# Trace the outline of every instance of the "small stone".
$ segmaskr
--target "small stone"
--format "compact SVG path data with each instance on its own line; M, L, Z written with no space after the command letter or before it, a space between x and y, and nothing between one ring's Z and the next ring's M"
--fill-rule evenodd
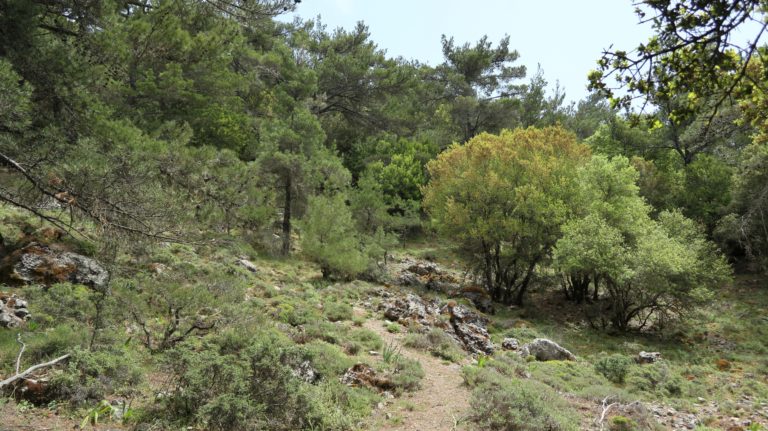
M648 364L658 362L661 358L661 352L648 352L642 351L637 355L636 361L641 364Z
M502 348L505 350L517 350L519 347L519 342L517 339L513 338L505 338L502 342Z
M247 259L243 257L241 257L236 261L238 265L242 266L244 268L250 272L254 273L258 273L259 271L257 266L253 263Z

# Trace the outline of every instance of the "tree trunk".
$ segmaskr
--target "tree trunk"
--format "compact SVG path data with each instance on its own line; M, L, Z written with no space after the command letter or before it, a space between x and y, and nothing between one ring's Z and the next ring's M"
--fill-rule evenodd
M600 279L598 275L596 273L594 276L594 284L593 301L598 301L599 297L599 283Z
M523 306L523 301L524 295L530 282L537 260L534 260L530 263L524 278L521 283L515 299L515 305Z
M291 248L291 212L292 190L292 180L289 172L285 180L284 192L285 198L283 212L282 233L283 237L282 244L282 254L287 256L290 252Z

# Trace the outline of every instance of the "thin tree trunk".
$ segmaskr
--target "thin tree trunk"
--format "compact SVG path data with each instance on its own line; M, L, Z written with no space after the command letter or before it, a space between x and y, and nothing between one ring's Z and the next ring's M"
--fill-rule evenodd
M283 216L282 229L283 238L282 245L282 254L287 256L290 252L291 248L291 212L292 190L292 180L289 172L286 177L284 194L285 196Z
M525 276L519 288L515 301L515 305L523 306L523 301L524 295L530 282L537 260L533 260L529 265Z

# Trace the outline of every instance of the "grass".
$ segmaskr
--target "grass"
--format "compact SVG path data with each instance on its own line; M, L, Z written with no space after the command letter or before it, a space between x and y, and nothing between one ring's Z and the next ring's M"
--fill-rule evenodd
M412 333L407 335L403 343L405 346L428 351L432 355L445 360L453 362L457 362L464 358L466 355L451 337L447 335L444 331L438 328L431 328L427 333Z
M176 245L148 247L142 257L118 256L124 271L116 278L115 297L108 307L114 317L99 334L102 346L123 346L143 376L158 374L158 364L173 357L175 349L150 354L140 345L141 332L127 311L134 308L143 314L149 325L167 322L167 315L157 313L178 297L161 294L179 294L191 320L199 314L222 316L213 332L194 334L183 344L190 352L231 359L249 347L250 335L266 329L279 332L283 352L302 353L322 377L318 385L301 386L308 396L316 397L328 429L354 429L381 397L368 389L343 387L337 380L353 363L370 359L369 351L383 352L379 370L391 374L399 393L417 389L425 373L420 364L402 356L393 345L385 346L378 334L362 327L366 317L355 315L353 305L363 300L375 302L370 293L381 286L365 282L329 283L321 279L318 267L294 258L265 258L247 244L235 241L231 247ZM488 430L513 417L502 417L502 422L490 422L499 406L512 406L522 412L528 407L541 416L553 418L553 429L574 429L573 399L593 407L606 398L626 403L638 400L691 409L700 397L719 403L720 413L728 417L741 414L740 396L751 396L756 406L768 401L768 326L764 312L768 307L768 294L760 277L742 275L719 292L717 298L695 316L689 325L670 329L664 334L605 334L580 323L576 307L559 299L559 292L537 288L524 308L499 307L488 328L497 346L505 336L517 338L522 344L540 337L554 340L578 355L578 362L528 362L513 352L499 352L462 369L465 383L475 391L476 405L488 414L474 418ZM95 317L94 298L87 288L63 283L46 289L30 286L14 290L29 301L33 319L22 331L28 346L22 363L26 365L88 345ZM87 377L104 370L121 369L102 356L83 357L81 369L72 371L67 382L70 393L82 393L88 388L105 396L134 392L148 404L158 390L145 383L121 382L120 387L92 386ZM435 356L455 363L467 357L451 337L437 328L424 333L407 333L404 345L426 351ZM409 244L405 253L450 266L456 263L451 251L427 238L420 243ZM40 223L5 211L0 205L0 231L9 241L25 235L24 222L38 229ZM0 374L8 375L18 351L14 330L0 332ZM663 363L639 366L630 360L641 350L662 352ZM247 256L260 270L251 274L233 263L240 256ZM169 269L162 277L150 273L147 263L164 263ZM175 428L202 426L191 418L185 423L174 423ZM385 328L394 334L405 330L394 322ZM223 361L222 367L235 365L247 370L247 362L234 364ZM143 420L156 420L145 408ZM195 302L200 289L205 291L200 303ZM158 294L149 298L145 293L157 288ZM128 324L133 334L125 333Z

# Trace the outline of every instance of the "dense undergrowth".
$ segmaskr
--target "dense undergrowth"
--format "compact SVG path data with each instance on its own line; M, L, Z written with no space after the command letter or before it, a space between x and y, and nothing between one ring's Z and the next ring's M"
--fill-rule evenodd
M113 420L138 429L174 429L185 426L208 429L316 429L339 430L364 428L383 395L372 389L343 385L339 379L355 363L368 363L390 377L395 396L417 389L424 373L418 363L394 353L395 359L385 361L368 353L388 351L379 336L361 325L369 316L355 312L355 305L379 302L374 290L394 288L363 281L331 282L322 278L319 267L301 260L264 258L241 242L232 248L156 243L137 255L121 255L107 298L83 285L64 284L4 287L29 301L32 319L19 329L0 331L0 374L11 375L18 350L17 333L26 345L21 364L31 365L71 352L68 363L44 373L50 387L43 393L16 393L20 407L30 403L80 421L104 400L120 400L127 410L118 421L103 413L101 422ZM506 336L524 343L543 336L561 343L577 354L577 362L537 362L503 350L464 366L463 377L473 394L468 421L479 429L577 430L594 420L594 407L606 400L619 403L641 401L690 410L704 399L717 402L720 414L731 418L750 413L741 398L747 395L756 410L768 397L767 333L760 310L768 306L755 276L744 275L719 290L720 297L675 331L613 334L595 330L577 319L579 311L540 281L531 292L536 299L528 308L501 307L490 318L489 331L497 347ZM444 360L466 363L468 355L438 328L426 333L405 334L405 346L426 351ZM2 235L24 242L39 234L40 223L5 207L2 214ZM447 266L457 265L452 253L431 243L413 244L396 255L427 257ZM633 359L640 350L661 352L664 361L640 366ZM249 258L259 270L252 273L236 263L237 259ZM647 416L627 418L628 426L651 422ZM75 241L65 247L83 253L94 253ZM386 328L395 333L409 330L392 323ZM435 292L409 290L430 297ZM304 367L313 369L310 376L302 374ZM707 419L715 425L717 415Z

